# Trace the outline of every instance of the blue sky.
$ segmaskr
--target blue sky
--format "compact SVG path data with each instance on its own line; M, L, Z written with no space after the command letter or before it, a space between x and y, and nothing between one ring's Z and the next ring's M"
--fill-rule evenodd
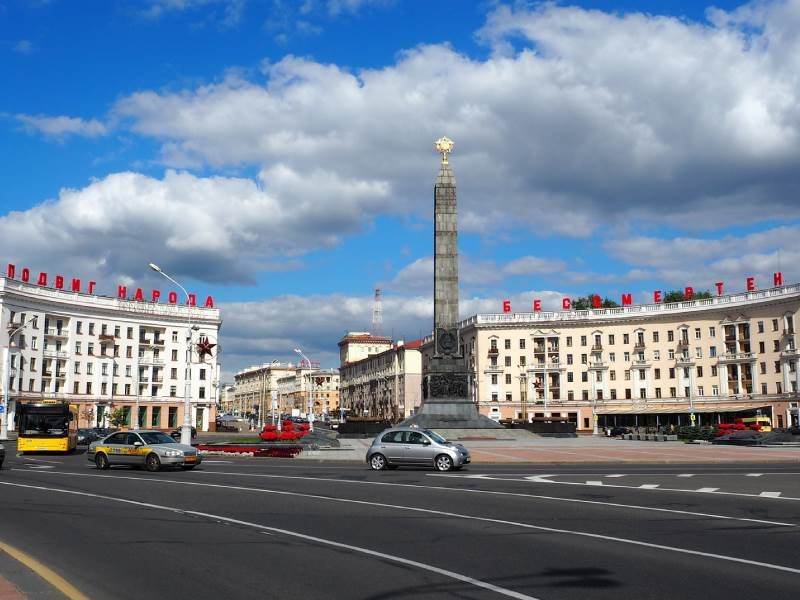
M211 293L223 308L222 364L227 375L248 364L292 357L296 345L328 366L336 365L336 340L347 330L368 329L375 286L384 289L384 332L408 339L426 332L431 320L432 184L439 162L432 141L445 134L457 142L452 161L459 185L462 315L499 310L504 298L523 311L535 297L554 309L564 295L633 293L637 301L647 301L653 289L708 288L719 279L733 292L752 274L763 287L779 265L788 281L798 281L800 115L798 80L800 2L611 2L541 3L320 0L303 1L181 0L90 2L0 0L0 142L2 146L0 236L3 260L38 269L97 279L107 294L119 283L165 288L145 267L153 261L200 294Z

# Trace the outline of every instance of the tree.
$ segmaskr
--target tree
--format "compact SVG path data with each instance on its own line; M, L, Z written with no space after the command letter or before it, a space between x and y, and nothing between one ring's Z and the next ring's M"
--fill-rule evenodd
M666 293L663 298L663 303L669 303L682 302L686 300L685 291L683 290L673 290ZM692 300L701 299L709 299L713 297L710 291L707 290L699 292L694 292L692 296Z
M112 411L109 415L109 420L110 424L114 427L119 427L127 425L127 410L126 412L123 406Z
M575 310L589 310L594 308L593 297L597 294L588 294L587 296L579 298L573 301L572 306ZM601 308L615 308L620 306L615 302L607 297L601 301Z

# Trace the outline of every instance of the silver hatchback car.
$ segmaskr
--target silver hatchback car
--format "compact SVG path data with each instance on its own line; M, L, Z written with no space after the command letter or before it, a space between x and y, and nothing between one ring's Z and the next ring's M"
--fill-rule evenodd
M471 460L469 452L463 445L450 442L432 430L404 427L398 427L386 430L376 437L366 454L366 460L372 469L377 470L396 468L401 465L414 466L433 466L436 470L445 471L461 468Z

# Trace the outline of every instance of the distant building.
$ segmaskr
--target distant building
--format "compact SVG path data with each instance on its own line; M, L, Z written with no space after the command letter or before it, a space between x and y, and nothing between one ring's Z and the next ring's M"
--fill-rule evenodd
M422 365L420 352L421 340L407 343L400 341L393 345L388 338L380 338L366 334L349 333L339 343L342 362L339 370L341 403L348 415L378 417L398 421L412 414L419 407L421 400Z
M795 325L800 309L800 285L793 285L671 304L655 304L577 311L491 314L478 314L458 323L467 364L473 375L472 395L482 413L495 419L521 419L556 416L570 419L582 432L613 425L665 426L669 424L711 424L737 416L761 414L772 418L773 426L782 427L797 423L800 380ZM432 356L433 340L428 336L423 347L423 373Z
M304 366L296 369L294 373L282 377L277 380L278 390L278 405L281 413L290 413L294 410L304 417L308 416L309 406L313 407L314 418L318 419L338 411L339 405L339 373L337 369L330 369L308 368Z
M256 366L251 366L236 373L234 379L234 394L233 413L242 416L256 415L259 422L263 422L263 416L271 411L273 392L277 400L278 390L278 379L294 372L298 368L291 363L281 363L277 361Z
M220 386L220 412L226 414L233 414L235 409L235 385L233 384L225 383Z

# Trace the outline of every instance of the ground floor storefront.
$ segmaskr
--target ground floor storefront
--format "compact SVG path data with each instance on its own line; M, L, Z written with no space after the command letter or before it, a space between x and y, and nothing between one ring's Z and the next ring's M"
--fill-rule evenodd
M138 427L144 429L174 430L183 424L184 414L184 404L182 399L158 400L159 401L130 399L109 401L83 398L39 398L10 399L9 404L9 430L14 431L16 427L16 417L18 403L65 401L78 407L78 428L107 427L133 427L138 420ZM213 403L203 403L191 402L190 422L199 431L210 431L214 429L216 413Z
M737 418L762 416L769 418L774 429L800 425L800 398L794 396L764 397L700 399L671 399L667 401L630 400L535 403L491 402L478 406L481 413L497 421L514 420L530 421L534 419L549 418L563 419L574 423L578 432L590 432L615 427L669 428L693 425L701 427L733 422Z

